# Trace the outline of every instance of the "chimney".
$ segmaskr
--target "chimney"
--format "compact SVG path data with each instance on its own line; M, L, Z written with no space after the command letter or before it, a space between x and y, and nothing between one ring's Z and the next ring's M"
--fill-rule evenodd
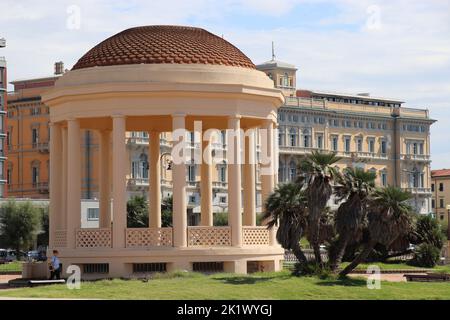
M64 73L64 63L61 61L57 62L56 62L54 66L54 74L56 75L60 75Z

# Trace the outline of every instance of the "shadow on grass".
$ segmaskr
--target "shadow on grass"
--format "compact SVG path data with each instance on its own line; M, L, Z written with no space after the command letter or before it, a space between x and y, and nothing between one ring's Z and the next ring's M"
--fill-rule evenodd
M342 278L338 277L333 279L321 280L321 281L317 283L317 285L322 286L341 286L348 287L367 286L367 280L363 279L358 279L346 277Z
M221 282L227 284L239 285L246 284L253 284L265 282L270 281L276 279L281 280L285 280L290 278L293 276L287 275L279 275L275 276L267 276L263 277L255 276L244 276L214 277L213 279Z

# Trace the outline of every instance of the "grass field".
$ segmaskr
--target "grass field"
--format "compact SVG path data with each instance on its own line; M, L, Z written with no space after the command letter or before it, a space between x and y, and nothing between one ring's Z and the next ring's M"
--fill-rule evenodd
M445 299L450 300L449 283L406 283L382 282L380 290L371 290L366 287L366 279L351 279L339 280L335 278L320 279L316 277L294 277L287 271L275 273L265 273L241 276L226 274L205 275L194 273L181 273L158 275L153 279L144 282L140 280L105 280L93 282L82 282L80 290L70 290L64 285L55 285L44 287L2 290L0 296L11 297L70 298L124 299L211 299L215 300L226 299Z
M18 262L17 261L13 262L4 264L0 264L0 272L4 273L5 272L18 272L22 271L22 262Z

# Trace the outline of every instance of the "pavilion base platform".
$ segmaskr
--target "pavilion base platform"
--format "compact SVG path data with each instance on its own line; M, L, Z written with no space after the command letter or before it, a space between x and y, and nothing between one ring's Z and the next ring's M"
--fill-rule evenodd
M63 277L68 277L67 266L76 265L80 267L82 280L87 280L107 278L138 278L143 275L159 272L190 271L205 272L203 273L226 272L240 274L245 274L253 272L272 272L281 270L284 257L284 250L279 246L254 247L248 248L240 247L176 248L127 249L122 250L109 248L76 250L66 249L59 249L60 262L67 267L63 271Z

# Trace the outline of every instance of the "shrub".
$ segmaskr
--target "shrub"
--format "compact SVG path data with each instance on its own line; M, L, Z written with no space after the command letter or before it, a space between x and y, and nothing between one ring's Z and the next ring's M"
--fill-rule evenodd
M432 245L431 244L423 243L417 247L414 257L410 263L416 266L431 268L435 266L438 261L440 257L440 249L439 249Z
M214 213L214 225L217 226L227 226L228 224L228 213L226 212L216 212L218 213Z

